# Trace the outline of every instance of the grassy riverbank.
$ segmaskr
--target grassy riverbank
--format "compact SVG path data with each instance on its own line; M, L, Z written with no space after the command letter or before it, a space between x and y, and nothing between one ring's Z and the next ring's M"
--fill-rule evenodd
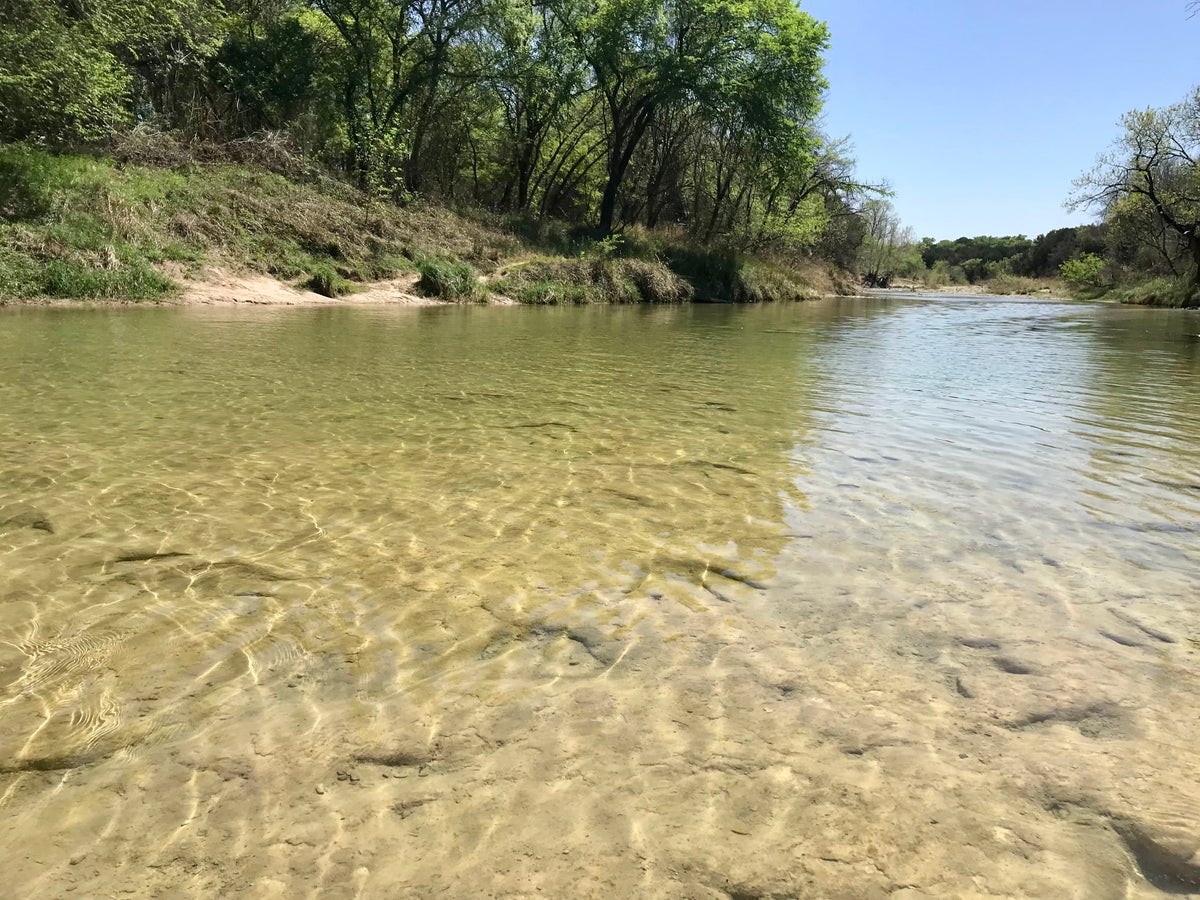
M176 158L137 160L58 155L19 145L0 146L0 303L50 298L122 301L159 301L184 297L188 283L202 282L214 271L269 275L293 287L328 297L349 297L376 283L401 278L420 295L450 301L511 300L526 303L555 303L797 300L851 289L849 278L816 261L753 258L725 250L692 246L665 233L636 232L603 242L557 227L459 213L427 203L394 204L377 201L350 186L289 159Z
M1004 275L966 285L913 282L914 287L953 293L968 294L1039 296L1084 300L1099 300L1131 305L1177 308L1195 308L1200 306L1200 294L1190 290L1187 280L1161 277L1149 278L1126 273L1119 279L1101 284L1071 283L1062 278L1038 278Z
M1132 305L1189 309L1200 308L1200 291L1193 290L1185 280L1158 277L1138 280L1131 280L1103 287L1085 289L1078 294L1083 299L1100 299Z

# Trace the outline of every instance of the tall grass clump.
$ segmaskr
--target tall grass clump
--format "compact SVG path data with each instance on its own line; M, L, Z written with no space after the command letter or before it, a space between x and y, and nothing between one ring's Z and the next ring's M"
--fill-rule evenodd
M163 298L175 289L173 282L153 266L169 257L167 248L156 248L151 253L143 244L145 232L126 199L109 186L107 165L89 158L53 155L37 149L17 145L0 147L0 298L62 298L151 300Z
M615 258L611 254L573 259L537 259L519 262L503 270L494 286L498 292L512 297L519 302L542 305L608 303L617 304L646 303L678 303L693 299L692 287L663 263L649 260Z
M696 300L704 302L748 303L806 300L816 296L816 292L806 284L791 267L762 259L744 256L731 251L713 250L685 246L668 249L666 258L671 269L692 286Z
M416 288L425 295L452 301L470 301L482 299L483 293L476 270L470 264L463 262L453 262L432 257L422 257L415 262L420 275Z
M306 289L326 297L335 298L352 292L355 286L340 274L334 267L328 264L316 264L310 274L300 285Z
M1030 295L1044 288L1044 283L1035 279L1007 274L1000 274L986 282L986 290L990 293L998 295Z
M1191 289L1186 283L1178 279L1159 277L1139 283L1121 287L1109 292L1108 296L1124 304L1184 308L1200 308L1200 290Z

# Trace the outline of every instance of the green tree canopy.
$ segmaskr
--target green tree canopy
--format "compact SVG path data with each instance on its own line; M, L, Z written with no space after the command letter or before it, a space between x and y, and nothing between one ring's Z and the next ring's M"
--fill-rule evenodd
M1101 156L1094 168L1077 180L1069 205L1073 208L1096 208L1127 234L1132 228L1146 245L1164 244L1163 251L1172 264L1187 269L1187 292L1200 303L1200 86L1179 103L1160 109L1145 109L1127 113L1122 120L1123 133L1110 151Z
M213 0L107 0L103 3L59 2L52 0L0 0L0 140L39 140L57 145L99 140L151 110L176 118L190 98L192 83L224 37L225 13L222 4Z
M236 142L263 131L343 172L373 194L402 199L414 193L530 214L559 216L606 232L637 224L682 226L699 239L739 246L815 247L829 228L853 235L838 223L856 210L870 187L856 183L847 143L826 139L817 126L826 84L822 71L828 29L789 0L107 0L0 0L0 141L28 140L55 146L102 144L124 129L164 130L188 141Z

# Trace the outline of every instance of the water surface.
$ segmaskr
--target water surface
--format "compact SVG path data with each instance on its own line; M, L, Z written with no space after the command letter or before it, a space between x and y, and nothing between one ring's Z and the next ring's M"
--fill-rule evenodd
M23 310L0 316L0 806L6 877L18 896L145 896L1152 897L1200 892L1200 316L1031 300L894 297L760 308L597 309Z

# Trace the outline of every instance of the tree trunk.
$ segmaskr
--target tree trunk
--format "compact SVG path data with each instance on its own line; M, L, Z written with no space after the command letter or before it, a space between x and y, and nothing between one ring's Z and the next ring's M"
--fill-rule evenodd
M608 166L608 175L601 203L599 214L599 228L603 236L611 235L614 218L617 197L624 175L625 167L621 165L619 155L614 155Z
M606 236L612 233L617 199L626 172L636 149L654 117L655 107L651 104L645 104L635 113L631 122L627 122L618 127L615 120L608 167L608 177L600 206L599 226L601 233Z
M524 212L528 207L530 198L529 196L534 164L534 148L532 139L526 136L522 143L522 147L517 160L517 211Z

